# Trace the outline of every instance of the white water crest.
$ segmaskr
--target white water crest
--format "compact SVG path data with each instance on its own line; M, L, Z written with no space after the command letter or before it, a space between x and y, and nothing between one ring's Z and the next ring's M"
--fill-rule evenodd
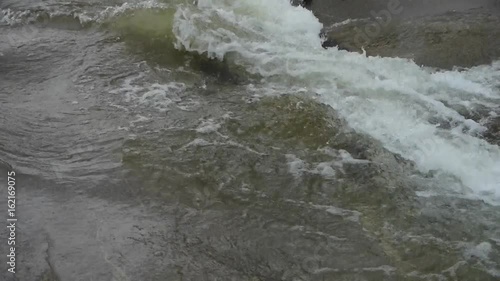
M292 7L288 0L198 0L196 4L179 5L175 16L174 33L177 38L176 47L221 59L226 58L233 63L244 67L248 72L258 74L263 77L263 87L277 89L283 93L294 93L289 89L304 88L318 94L320 101L333 107L355 130L365 133L382 142L387 149L415 162L422 172L433 171L443 190L454 190L471 197L483 199L491 203L500 203L500 148L478 137L487 129L482 124L466 118L452 108L481 106L490 110L492 116L499 110L500 98L500 63L472 68L466 71L438 71L418 66L411 60L396 58L367 57L361 54L322 48L319 34L322 26L311 12L300 7Z

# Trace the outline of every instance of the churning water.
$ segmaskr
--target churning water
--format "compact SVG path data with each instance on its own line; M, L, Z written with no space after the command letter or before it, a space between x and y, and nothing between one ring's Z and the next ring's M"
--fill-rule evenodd
M500 276L500 121L500 62L450 70L421 66L406 58L377 57L322 47L319 35L324 26L311 11L290 5L289 0L103 1L8 1L0 2L0 170L15 168L19 179L19 220L25 224L20 233L18 280L368 280L372 281L431 280L497 280ZM440 15L477 36L483 34L459 20L467 14ZM359 22L343 19L329 27ZM414 22L426 26L427 17ZM488 19L477 26L496 23ZM432 22L434 29L440 30L440 23ZM0 274L4 281L13 276Z
M306 89L319 95L318 100L333 107L355 129L381 141L389 150L415 162L421 172L436 171L436 178L443 178L442 189L462 190L471 196L498 203L500 196L500 148L484 140L480 135L487 130L484 125L488 118L497 116L500 98L500 61L488 66L476 67L466 71L436 71L415 65L412 61L396 58L367 57L334 49L323 50L318 37L322 26L310 11L289 5L288 1L235 1L199 0L197 6L187 5L180 7L175 14L174 27L178 47L220 59L228 57L231 62L243 66L247 71L263 76L261 88L274 88L284 94L292 94L291 88ZM481 107L485 112L483 119L474 121L458 112L459 107Z

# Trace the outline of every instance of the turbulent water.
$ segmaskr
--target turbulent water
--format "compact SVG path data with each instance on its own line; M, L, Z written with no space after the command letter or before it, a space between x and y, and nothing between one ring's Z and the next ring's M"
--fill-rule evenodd
M0 2L0 163L5 170L11 167L19 174L19 213L26 226L21 229L17 280L498 280L500 276L500 61L468 68L445 70L418 65L410 59L368 56L358 53L322 48L319 35L323 26L311 11L290 5L288 0L199 0L195 1L103 2Z
M322 50L319 37L321 25L311 13L300 8L289 8L287 1L264 2L255 1L251 2L199 1L199 9L181 8L176 13L174 31L181 45L188 50L222 59L228 54L236 64L244 66L246 70L264 77L263 89L271 88L284 94L291 92L289 86L299 87L319 94L319 100L333 107L347 120L350 126L383 142L386 148L416 162L422 172L436 170L459 179L450 185L462 184L478 195L485 194L487 199L496 200L500 195L500 148L478 138L486 129L482 124L463 116L455 110L452 106L483 106L492 117L498 109L500 80L500 66L497 62L488 67L479 67L463 72L434 72L423 69L406 60L381 58L365 58L357 54ZM444 130L437 122L446 124ZM207 31L211 24L217 25ZM277 14L270 11L283 11Z

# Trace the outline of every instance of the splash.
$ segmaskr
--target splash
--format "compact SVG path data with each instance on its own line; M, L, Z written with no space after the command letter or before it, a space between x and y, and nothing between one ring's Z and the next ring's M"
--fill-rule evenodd
M415 162L422 172L432 172L443 181L441 186L492 202L500 200L500 148L482 139L481 135L486 129L482 124L467 118L454 109L454 105L473 107L479 105L488 107L493 112L500 101L499 77L500 71L498 61L490 66L477 67L463 72L455 71L438 72L418 66L410 60L397 58L366 57L362 55L343 51L322 49L318 35L322 26L311 12L299 7L292 7L287 0L244 0L240 1L218 0L201 0L195 5L180 5L175 15L174 30L177 40L176 47L213 57L230 59L232 63L242 66L249 72L259 74L264 78L262 88L271 87L279 89L283 93L290 93L290 88L306 88L320 95L320 100L337 110L350 126L383 142L386 148Z

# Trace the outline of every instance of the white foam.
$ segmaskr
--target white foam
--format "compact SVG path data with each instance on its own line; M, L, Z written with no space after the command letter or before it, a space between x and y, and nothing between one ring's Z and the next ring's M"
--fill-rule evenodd
M206 134L216 132L221 128L221 124L217 123L212 119L207 119L209 120L203 120L199 126L199 127L195 129L195 131L202 134Z
M475 257L486 261L489 259L489 255L492 250L492 246L490 243L486 242L482 242L482 243L468 249L465 253L467 257Z
M164 84L144 82L140 80L144 77L144 73L126 78L120 88L110 91L110 93L122 95L124 96L124 102L131 103L134 105L140 105L149 106L155 108L161 112L167 111L173 107L176 107L182 110L185 110L193 104L197 104L194 100L183 101L179 96L186 90L186 86L184 83L172 82Z
M46 10L35 9L29 10L0 9L0 24L5 24L13 26L35 22L38 18L47 16L51 18L61 16L72 17L78 20L82 26L84 26L90 23L103 23L112 18L134 10L143 9L168 9L169 5L166 3L160 3L155 0L147 0L133 3L129 3L127 2L120 5L112 6L108 6L101 10L93 12L92 11L64 10L60 6L55 10L48 6ZM170 4L174 5L176 4L172 3Z
M286 154L287 164L289 168L289 172L296 177L300 177L306 169L306 165L304 161L292 154Z
M353 19L349 18L341 22L337 22L332 24L326 28L325 29L326 33L327 32L334 30L336 28L341 27L348 24L357 22L362 21L370 20L370 18L365 18Z
M19 11L17 11L9 9L4 9L0 10L0 23L10 25L15 25L20 24L27 19L29 19L26 21L32 21L33 19L34 18L30 18L31 12L27 10Z
M184 147L181 147L182 150L186 149L190 147L200 147L216 145L217 143L207 141L207 140L199 138L197 138L183 146Z
M204 139L200 138L197 138L192 141L188 143L180 148L181 150L185 150L191 147L196 147L217 146L223 146L236 147L256 154L262 156L266 155L266 154L258 152L247 146L238 143L233 141L227 141L223 142L217 141L210 142Z
M214 0L199 0L197 6L180 4L175 16L174 33L177 38L176 47L218 58L227 57L251 73L256 73L264 77L265 88L284 89L282 93L292 93L291 88L306 88L320 95L319 100L333 107L354 129L368 134L382 142L386 148L416 162L419 169L424 172L432 170L448 175L447 180L441 184L442 188L464 185L468 193L492 202L500 202L500 148L477 137L485 128L481 124L467 119L443 103L480 104L490 107L493 112L500 101L500 69L498 61L490 66L483 66L460 72L456 71L435 72L418 66L408 59L370 57L333 49L325 50L321 48L319 34L322 27L312 13L300 7L292 7L287 0L244 0L236 1ZM435 120L450 124L451 129L444 129L435 125Z
M290 175L291 174L298 178L305 174L314 174L319 175L327 179L335 179L338 171L342 173L346 173L343 168L344 164L363 164L370 163L370 161L358 159L354 159L347 151L343 150L335 150L328 148L323 148L318 150L334 158L330 161L321 162L317 163L308 163L303 160L292 154L285 154Z
M335 170L332 168L331 163L327 162L322 162L318 164L313 171L318 174L326 178L335 178L336 174Z
M131 125L135 125L135 123L139 123L146 122L150 120L150 118L140 115L137 115L137 119L130 121L130 122Z

